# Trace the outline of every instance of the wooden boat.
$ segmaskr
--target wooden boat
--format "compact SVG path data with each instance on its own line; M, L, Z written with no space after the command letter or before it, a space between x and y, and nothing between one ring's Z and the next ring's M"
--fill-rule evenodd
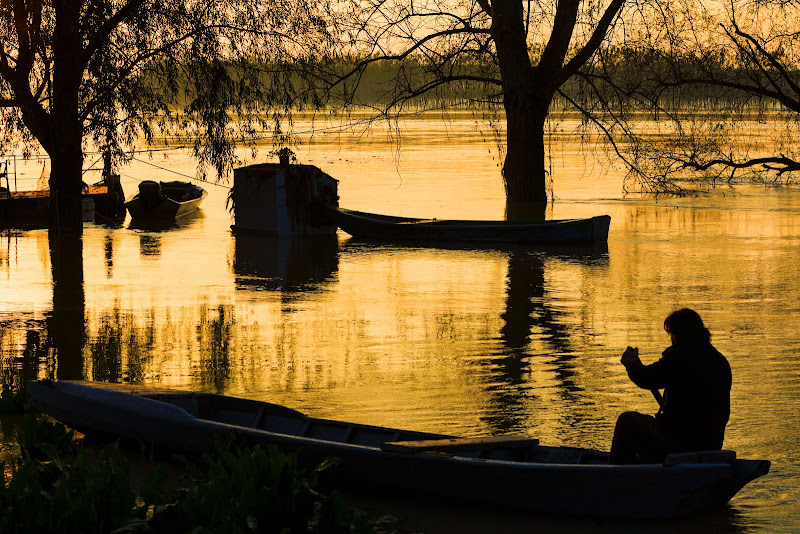
M0 226L46 226L49 216L50 194L49 189L21 191L10 191L9 187L0 187ZM81 197L82 205L82 221L87 222L121 222L120 213L124 219L125 208L123 204L124 194L118 176L114 176L111 180L105 179L90 185L84 185Z
M147 180L139 183L139 190L136 194L129 198L125 205L133 220L173 220L197 210L199 206L208 193L199 186L186 182L175 181L169 182L159 182Z
M525 242L544 243L606 242L609 230L610 216L604 215L583 219L554 220L540 221L500 221L423 219L382 215L362 212L325 205L323 209L339 228L354 237L395 241L419 240L430 241L485 241L497 243Z
M330 473L339 484L429 498L486 506L508 507L537 512L627 518L671 518L698 512L724 504L748 482L769 472L769 461L737 459L731 450L669 455L663 465L607 466L607 453L588 449L544 446L527 437L464 438L314 418L282 406L264 402L153 387L93 382L44 380L27 384L29 401L34 406L78 431L140 440L173 450L196 453L212 450L216 436L231 435L253 443L276 445L285 450L298 450L302 460L315 462L334 456L342 461Z

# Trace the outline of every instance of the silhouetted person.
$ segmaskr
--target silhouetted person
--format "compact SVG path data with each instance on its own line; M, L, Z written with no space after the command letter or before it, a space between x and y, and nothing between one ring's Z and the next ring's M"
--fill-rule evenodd
M671 335L672 345L663 351L661 360L646 366L640 361L637 348L627 347L620 361L626 368L629 378L639 387L652 390L661 406L655 417L632 411L620 415L617 421L611 448L610 463L618 464L662 462L667 453L721 449L730 412L731 368L726 358L711 345L709 332L696 312L689 309L680 309L670 314L664 321L664 329ZM665 388L663 398L657 391Z

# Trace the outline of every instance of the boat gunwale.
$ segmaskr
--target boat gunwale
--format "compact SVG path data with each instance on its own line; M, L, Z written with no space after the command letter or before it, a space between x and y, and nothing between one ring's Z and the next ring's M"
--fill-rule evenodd
M114 388L114 384L108 387L86 381L61 380L52 383L64 382L71 386L87 389L99 395L108 394L115 396L131 396L169 406L187 415L183 422L195 422L201 425L236 430L248 434L278 436L288 441L309 442L336 448L352 448L373 451L378 454L389 454L401 457L426 457L425 453L411 454L384 450L377 446L282 432L227 422L193 414L168 399L208 399L268 406L286 410L287 415L273 414L277 417L296 419L312 425L316 423L365 430L412 436L416 439L453 439L457 436L387 427L376 425L313 417L282 405L265 401L208 393L198 393L189 391L164 389L151 393L143 392L124 391ZM592 467L625 471L659 471L702 470L710 467L734 468L738 464L764 461L736 458L730 461L695 463L682 463L673 465L659 464L637 464L623 465L573 462L551 462L474 457L464 453L476 452L477 448L461 452L448 453L437 457L441 459L456 459L470 461L491 462L506 465L547 467L552 466L584 469ZM536 444L524 448L529 449L549 450L580 455L608 456L601 450L567 446L551 446ZM72 393L78 399L88 401L92 399ZM243 413L255 414L247 410L238 410ZM69 391L61 393L68 395Z
M377 224L419 226L445 226L452 229L457 229L463 226L465 230L478 225L481 229L499 228L507 230L517 228L533 228L545 226L553 226L592 222L611 218L607 215L598 215L586 218L556 219L539 221L535 220L506 221L490 220L450 219L429 219L397 216L364 212L332 206L326 206L331 209L336 210L345 215Z

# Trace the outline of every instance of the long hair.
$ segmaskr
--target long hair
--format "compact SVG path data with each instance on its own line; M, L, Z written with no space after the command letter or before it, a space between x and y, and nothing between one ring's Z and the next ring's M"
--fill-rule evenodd
M664 328L666 332L674 336L677 342L692 343L709 343L711 335L697 312L687 308L683 308L675 311L668 315L664 321Z

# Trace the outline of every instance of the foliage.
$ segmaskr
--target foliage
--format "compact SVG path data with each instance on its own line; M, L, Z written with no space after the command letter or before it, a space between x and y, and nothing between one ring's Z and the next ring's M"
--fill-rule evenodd
M203 533L230 532L372 532L385 522L376 523L362 513L347 509L338 495L325 496L317 490L317 474L330 464L324 464L310 473L298 467L297 456L281 454L275 447L248 450L234 447L204 456L202 465L189 465L187 483L167 500L163 490L152 491L159 486L148 482L142 496L152 515L151 526L160 531L169 532L190 527L193 532Z
M268 153L273 156L276 156L282 161L285 157L287 161L297 162L296 154L291 148L287 147L281 147L283 148L273 150Z
M22 455L5 468L0 493L0 531L9 533L72 532L168 532L223 533L265 532L354 533L390 532L396 531L396 522L390 518L372 519L362 512L346 507L337 493L325 494L319 490L317 475L331 464L327 462L310 471L300 468L297 456L284 454L275 448L241 448L226 443L197 463L181 459L185 475L176 489L170 481L167 464L157 464L138 487L138 496L132 488L129 463L116 444L96 450L73 441L73 433L60 424L30 417L19 439Z
M74 453L75 433L61 424L48 419L28 414L25 418L23 429L16 437L23 460L40 459L48 459Z
M722 5L704 2L648 0L618 4L611 2L522 2L522 8L498 17L511 3L503 1L431 2L414 3L374 1L345 3L350 9L333 17L342 52L335 64L325 65L321 75L335 81L333 95L346 107L360 103L390 120L420 109L450 109L455 106L485 106L488 111L478 118L506 130L494 132L500 154L508 148L504 173L509 174L509 157L516 153L512 120L534 106L547 105L547 111L577 112L584 122L576 132L591 140L598 134L630 169L624 189L677 193L702 185L750 180L765 184L792 182L800 173L800 36L797 26L800 4L778 0L735 0ZM527 43L527 58L518 56L508 64L508 40ZM523 151L538 150L538 133L529 128L524 134ZM529 176L540 162L521 164ZM526 101L520 109L509 110L509 103ZM511 37L524 26L524 38ZM505 106L505 117L491 112ZM556 117L548 122L551 128L559 122ZM620 16L609 20L617 8Z
M3 512L0 518L0 531L11 533L70 532L109 532L128 521L135 502L135 496L131 490L128 466L116 445L96 452L77 447L72 440L73 434L61 425L35 420L31 416L19 440L23 459L12 461L4 470L2 487L0 487L0 507Z
M800 9L796 2L736 0L720 6L693 2L662 3L657 1L639 3L628 15L640 21L640 25L628 25L624 42L606 52L592 67L583 70L581 83L613 106L596 109L591 119L604 126L629 165L630 175L645 190L678 192L700 186L749 181L765 184L794 182L800 171L800 61L800 36L796 22ZM633 117L647 128L619 127L625 117Z
M298 86L302 79L287 77L285 66L290 57L323 57L328 42L324 22L315 14L314 3L305 0L205 2L178 0L112 0L68 2L61 0L7 2L0 10L0 123L3 127L0 149L13 151L21 140L29 152L40 145L51 155L59 149L60 119L75 121L85 149L91 146L111 155L115 166L131 157L142 139L147 145L172 134L192 138L190 146L202 165L210 164L223 174L235 160L234 147L255 139L260 128L269 129L282 143L288 135L283 123L293 106L314 101L314 93Z

